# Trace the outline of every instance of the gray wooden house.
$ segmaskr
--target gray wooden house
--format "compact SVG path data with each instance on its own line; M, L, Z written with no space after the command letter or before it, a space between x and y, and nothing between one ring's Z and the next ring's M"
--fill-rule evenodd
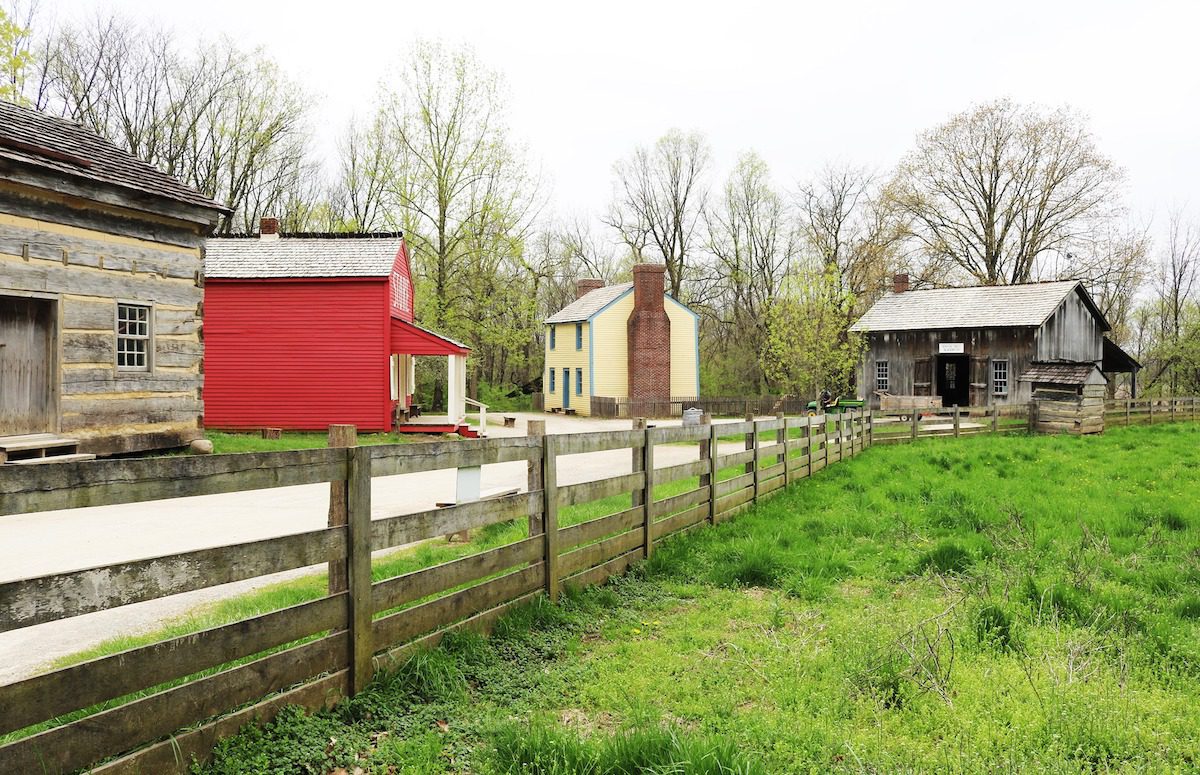
M857 376L859 396L871 400L871 407L880 407L879 393L940 397L943 406L976 406L1030 402L1033 381L1024 377L1037 364L1076 364L1094 366L1105 373L1137 372L1138 364L1105 336L1111 327L1080 281L1062 281L1000 286L909 290L907 275L896 276L893 291L880 299L850 329L865 336L866 344Z
M0 463L76 454L109 454L183 445L200 435L202 426L202 353L201 320L203 244L224 208L78 125L0 101Z

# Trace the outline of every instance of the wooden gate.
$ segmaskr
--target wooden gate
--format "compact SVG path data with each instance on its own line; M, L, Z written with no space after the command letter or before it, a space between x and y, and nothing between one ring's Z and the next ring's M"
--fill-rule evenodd
M57 412L54 399L54 386L57 367L55 301L33 298L0 296L0 436L57 431Z

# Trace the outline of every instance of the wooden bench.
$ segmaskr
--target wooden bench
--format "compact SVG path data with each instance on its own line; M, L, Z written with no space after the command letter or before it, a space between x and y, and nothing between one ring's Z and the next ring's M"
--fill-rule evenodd
M503 427L510 428L515 428L516 418L515 416L503 416Z

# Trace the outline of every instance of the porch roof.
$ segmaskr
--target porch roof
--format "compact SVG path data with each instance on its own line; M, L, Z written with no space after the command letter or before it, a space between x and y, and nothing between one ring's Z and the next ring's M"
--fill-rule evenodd
M466 345L396 317L391 317L390 352L394 354L419 355L468 355L471 351Z

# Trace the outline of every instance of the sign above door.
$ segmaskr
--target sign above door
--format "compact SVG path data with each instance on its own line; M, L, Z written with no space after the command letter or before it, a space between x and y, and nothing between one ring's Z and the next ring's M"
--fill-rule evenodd
M943 342L939 344L939 354L962 354L965 352L964 347L964 343L960 342Z

